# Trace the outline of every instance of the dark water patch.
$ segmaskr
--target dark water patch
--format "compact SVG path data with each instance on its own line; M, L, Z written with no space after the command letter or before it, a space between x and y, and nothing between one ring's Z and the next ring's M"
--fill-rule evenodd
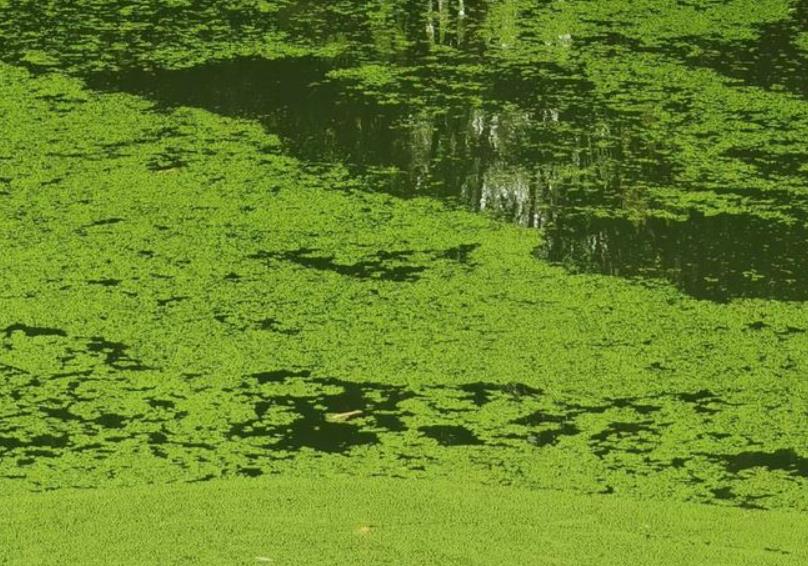
M112 368L120 370L141 371L152 369L138 360L131 358L128 354L129 346L123 343L109 341L102 337L98 336L91 338L87 345L88 352L104 354L104 363Z
M418 274L426 270L425 266L409 265L390 265L388 261L398 262L410 257L415 252L389 252L381 251L375 254L376 259L363 260L352 264L337 263L332 256L311 255L317 250L301 248L297 250L282 252L259 252L250 256L249 258L273 261L288 261L309 269L334 272L344 276L362 279L378 279L387 281L410 282L419 280Z
M40 412L42 413L47 417L59 420L64 422L71 421L85 421L85 419L71 412L68 407L60 407L56 408L48 407L40 407Z
M307 370L272 370L274 371L269 371L252 374L252 377L256 378L259 384L272 383L282 383L291 377L309 377L312 373Z
M168 151L158 155L148 161L146 165L147 169L154 172L166 172L182 168L188 166L188 161L181 156L177 151Z
M775 90L784 90L799 96L808 96L808 53L797 45L797 40L800 34L808 30L808 0L794 0L791 4L790 14L787 18L759 26L757 38L750 40L713 42L697 40L702 50L699 56L690 59L691 63L713 69L746 85Z
M746 509L763 510L767 508L754 502L757 500L767 497L763 495L757 496L740 496L736 494L731 486L721 486L721 487L709 489L711 493L716 500L727 501L731 501L735 506Z
M163 299L159 299L156 301L158 306L163 307L170 304L184 301L189 298L186 296L173 296Z
M562 436L573 436L577 435L582 431L577 426L567 423L562 423L559 427L530 432L527 438L533 444L538 446L555 445Z
M263 470L259 468L251 467L247 467L243 468L239 468L236 474L248 477L258 477L264 474Z
M354 164L387 163L396 143L394 136L389 136L397 111L360 103L340 96L334 86L326 80L326 72L334 67L331 61L310 57L269 60L254 58L243 58L203 65L189 69L171 71L159 70L147 71L134 69L121 72L92 75L86 79L89 87L101 90L125 91L150 98L163 108L191 106L207 109L222 115L259 120L272 132L280 135L292 152L311 161L347 161Z
M531 427L538 426L549 423L563 423L570 417L567 415L557 415L548 413L540 410L531 413L525 416L512 420L511 423Z
M699 404L705 402L710 402L720 400L715 394L708 390L703 389L692 393L681 393L677 395L679 399L688 403L692 403Z
M775 153L757 148L732 148L723 153L728 157L735 158L751 165L765 178L774 180L779 177L788 176L798 178L802 177L808 181L808 174L802 168L808 160L808 152ZM762 191L757 194L744 188L737 191L739 194L746 195L754 194L759 197L776 196L774 192L766 193ZM795 196L784 196L777 199L779 201L786 201L786 199L803 199Z
M635 444L640 443L645 444L650 441L641 437L639 433L649 433L658 434L658 430L653 421L645 421L643 422L613 422L600 432L590 436L590 440L594 447L592 451L597 457L602 457L611 452L616 451L635 453L641 453L651 451L649 449L632 446L629 441Z
M731 499L735 497L735 495L731 487L725 486L718 488L714 488L710 490L714 497L721 500Z
M681 393L676 396L678 399L687 403L693 405L693 410L698 413L709 414L714 414L720 412L720 409L709 405L726 405L727 403L718 396L709 390L704 389L691 393Z
M98 285L106 287L112 287L120 285L123 280L108 278L92 280L87 280L87 283L91 285Z
M543 393L540 389L534 388L523 383L511 382L505 384L501 384L486 382L472 382L474 383L463 384L457 387L459 390L470 394L470 399L475 405L480 406L487 404L496 396L504 396L513 401L517 402L531 398L538 398Z
M68 336L64 330L55 328L31 326L21 323L15 323L8 326L3 330L7 338L11 336L15 332L22 332L25 336L30 337L55 336L64 337Z
M629 408L641 415L647 415L658 411L662 408L658 405L654 405L637 402L636 398L616 398L608 400L614 408Z
M546 230L546 243L537 250L537 255L576 272L590 272L636 278L660 278L669 280L681 290L694 297L721 302L734 298L765 298L787 300L808 300L808 254L803 253L804 242L808 240L808 228L800 224L784 224L750 215L719 214L711 216L693 212L685 222L652 217L636 223L624 218L610 218L580 215L562 217Z
M149 444L158 445L166 444L168 441L168 435L164 432L159 431L150 432L147 436L148 442Z
M288 327L284 326L281 321L270 317L259 320L256 324L258 329L266 331L275 332L286 335L294 335L298 334L302 331L298 328Z
M379 442L379 438L375 433L361 430L355 425L328 422L324 420L321 421L310 411L309 414L304 414L302 419L297 420L285 429L283 438L272 446L276 449L290 451L297 451L303 448L309 448L320 452L335 453L345 452L351 448L358 446L375 444Z
M106 413L94 419L94 422L104 427L104 428L117 429L124 428L127 420L127 417L118 414L110 413Z
M484 444L476 435L465 427L457 425L430 425L428 426L421 426L418 430L426 436L435 440L442 446L479 445Z
M70 443L70 437L67 435L57 436L49 434L32 436L30 440L24 440L14 437L4 437L0 436L0 448L6 448L5 452L21 448L36 449L45 447L52 448L66 448ZM50 457L56 456L56 454L50 451L43 454ZM32 450L27 452L28 455L33 455Z
M397 415L398 404L415 395L401 387L369 382L353 382L331 378L310 377L310 371L275 370L251 375L262 383L282 384L293 378L303 378L307 384L326 389L339 389L334 393L312 393L308 395L280 395L264 396L257 392L252 395L260 397L252 407L257 418L232 424L229 433L230 437L249 438L267 438L270 442L265 447L280 451L295 451L306 448L322 452L338 453L347 451L356 446L376 444L380 441L377 433L369 428L390 432L400 432L404 427ZM295 419L289 424L274 424L269 417L273 409L294 415ZM355 424L355 420L363 421L364 425Z
M448 249L441 253L439 257L452 260L464 264L468 264L470 261L470 254L479 248L479 244L462 244Z
M101 226L105 226L117 224L126 221L122 218L115 217L109 218L97 220L90 223L84 226L84 228L89 228Z
M808 477L808 458L799 455L792 449L780 449L772 452L749 451L731 455L726 455L721 457L729 473L736 474L744 470L762 467L772 471L780 470L804 478Z
M750 330L762 330L769 327L769 325L762 321L757 321L748 324L747 323L746 328Z
M489 402L494 391L491 387L491 384L487 384L482 382L477 382L473 383L465 384L458 386L460 390L470 394L472 402L477 406L481 406Z
M265 318L258 321L258 327L263 330L268 330L273 331L279 328L280 322L279 320L272 318Z
M684 467L689 460L690 459L679 457L674 457L670 462L670 466L676 469L680 469Z
M789 555L793 554L792 552L782 549L771 547L764 547L764 551L785 555Z

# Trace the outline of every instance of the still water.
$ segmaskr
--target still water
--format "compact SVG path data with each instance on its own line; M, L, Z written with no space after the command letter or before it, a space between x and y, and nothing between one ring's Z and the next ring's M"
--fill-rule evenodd
M613 22L596 22L579 37L569 32L540 37L525 15L501 22L499 32L491 29L492 10L502 10L501 4L449 2L400 2L384 16L393 28L383 30L356 11L338 17L324 8L295 3L282 8L272 22L303 36L340 35L351 46L338 56L236 57L175 70L134 65L85 74L90 85L101 90L118 90L145 95L163 107L195 106L226 115L260 120L270 132L280 135L287 151L311 163L341 163L368 179L371 187L401 196L430 195L540 230L542 237L535 256L581 272L598 272L627 277L667 279L691 296L717 301L746 297L804 300L808 297L808 256L805 252L808 175L805 138L808 116L806 51L797 42L806 25L806 2L793 2L784 19L749 26L750 39L722 39L716 34L678 38L662 46L643 36L633 38L615 31ZM597 82L615 61L631 55L649 58L612 92ZM727 110L721 100L704 101L705 93L718 89L739 99L740 108ZM301 25L312 9L315 23L334 17L329 30ZM788 121L765 106L778 102L799 118ZM653 64L675 68L683 78L655 76ZM744 107L744 97L764 108ZM702 146L714 153L705 163Z

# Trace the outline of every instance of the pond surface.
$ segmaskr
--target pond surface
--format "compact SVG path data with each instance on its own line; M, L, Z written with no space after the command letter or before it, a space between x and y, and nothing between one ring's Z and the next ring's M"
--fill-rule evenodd
M579 36L567 32L537 38L527 12L514 12L506 23L513 47L491 30L491 17L511 3L400 2L384 15L401 45L386 48L372 19L355 11L340 19L323 8L313 9L321 18L335 17L334 28L351 40L340 57L233 58L177 70L134 67L86 75L92 87L140 94L167 108L190 105L225 115L257 120L282 138L287 151L311 163L341 163L369 178L371 187L401 196L437 196L541 230L543 242L535 255L578 271L644 278L665 278L693 297L722 301L743 297L805 300L808 296L808 254L803 253L808 207L805 126L808 116L806 51L797 42L806 22L806 2L793 2L778 21L748 25L749 40L691 37L696 55L615 34L604 21ZM687 79L677 83L636 76L618 106L591 75L602 72L604 47L611 58L651 54L662 65L676 64ZM768 123L765 113L752 117L746 108L722 117L719 100L706 110L697 108L699 95L717 83L736 96L754 98L762 91L775 92L800 120L785 124ZM701 137L724 149L695 178L687 174ZM289 4L274 22L294 31L301 25L302 8ZM759 124L755 147L734 136L735 122ZM686 132L698 121L716 121L712 131Z
M0 480L34 489L149 481L199 481L221 476L336 471L410 477L469 474L480 481L726 503L748 507L808 509L807 404L803 386L808 364L808 2L800 0L670 2L482 0L56 1L0 0L0 172L0 273L9 273L0 300Z

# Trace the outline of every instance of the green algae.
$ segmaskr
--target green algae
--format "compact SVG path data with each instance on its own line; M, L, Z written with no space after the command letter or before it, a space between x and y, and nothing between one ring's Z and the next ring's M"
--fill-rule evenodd
M718 69L704 52L759 38L761 27L789 18L788 2L711 2L706 8L650 2L468 3L467 12L421 13L406 3L368 2L367 21L356 3L172 3L154 36L146 33L161 3L140 3L117 11L95 2L0 4L4 48L0 70L0 264L4 285L0 298L0 473L5 491L183 482L240 475L337 473L435 478L779 509L806 510L807 332L805 305L766 285L735 295L719 285L727 304L694 300L663 280L693 289L642 259L643 278L628 280L578 272L602 270L566 255L567 270L534 258L572 214L655 227L659 218L695 232L691 217L734 217L800 240L804 223L806 102L792 83L755 84ZM410 140L401 162L394 151L371 160L345 143L311 148L313 135L295 138L299 123L264 116L273 108L211 104L186 92L175 98L126 85L92 90L97 73L142 72L171 79L238 60L322 61L322 84L335 90L337 103L373 109L358 122L365 133L378 117ZM473 184L453 181L443 171L474 160L482 147L494 153ZM412 166L402 184L427 187L398 199L382 178ZM785 280L781 272L758 273L747 264L749 281ZM329 423L328 413L363 412L345 423ZM546 204L559 215L549 224L534 220ZM26 31L12 38L12 29L34 12ZM806 290L798 272L789 289Z
M670 287L641 285L597 276L573 276L531 258L537 234L424 199L401 200L363 189L362 181L337 168L315 174L278 151L278 141L256 124L190 109L156 112L135 96L90 93L75 80L3 67L3 90L9 135L2 141L2 176L11 180L3 197L6 287L2 299L4 413L2 466L7 490L185 481L245 473L316 473L321 470L414 477L464 477L476 481L785 508L805 509L802 455L733 468L733 455L795 450L805 432L803 373L806 362L804 308L801 304L742 300L723 306L687 299ZM317 435L327 413L362 409L364 416L340 426L346 451L322 450L329 438ZM430 436L435 427L462 427L480 443L449 445ZM706 389L718 399L701 410L686 395ZM263 384L249 376L289 369L290 377ZM314 439L284 449L278 446L293 430ZM182 163L157 169L152 163L169 152ZM353 384L369 390L340 407ZM732 489L731 499L717 499L715 490Z
M0 559L11 565L58 562L89 564L222 564L361 564L394 562L398 564L503 564L544 563L617 565L660 562L671 565L798 565L805 562L805 517L796 513L758 512L685 504L639 502L612 496L584 497L569 493L486 487L457 482L376 478L320 478L315 480L302 478L237 479L176 486L154 486L124 489L66 490L32 496L0 497Z

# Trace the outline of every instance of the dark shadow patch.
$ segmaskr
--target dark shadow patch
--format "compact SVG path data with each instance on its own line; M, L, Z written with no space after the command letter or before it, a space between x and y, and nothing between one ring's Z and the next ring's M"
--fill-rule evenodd
M808 94L808 54L796 44L799 34L808 29L808 0L795 0L791 5L789 17L759 26L757 38L749 40L728 42L696 40L701 48L699 56L689 58L689 63L710 68L728 77L738 80L743 84L773 90L783 90L805 98Z
M475 383L464 384L458 387L460 390L471 394L471 400L475 405L480 406L487 404L491 399L492 394L496 391L491 386L491 384L480 382L473 382Z
M629 408L642 415L647 415L658 411L662 408L658 405L654 405L637 402L637 398L615 398L607 400L616 408Z
M676 396L680 400L693 405L693 410L699 413L708 414L714 414L720 412L720 409L708 405L722 405L726 404L722 399L712 392L704 389L691 393L681 393Z
M238 468L237 474L248 477L257 477L262 476L264 472L260 468L250 467L245 467L243 468Z
M260 372L252 374L250 376L256 378L259 384L272 383L282 383L291 377L309 377L312 373L307 370L273 370L275 371Z
M70 437L67 435L57 436L48 434L34 436L28 441L13 437L0 437L0 448L6 448L5 452L22 448L25 449L32 449L25 452L30 456L38 455L55 458L56 454L50 451L36 451L35 449L46 447L49 448L66 448L70 443Z
M156 302L159 307L163 307L170 304L187 300L189 298L186 296L174 296L164 299L158 299Z
M401 387L368 382L353 382L331 378L308 378L305 383L325 388L341 388L339 393L313 393L309 395L276 395L265 397L255 392L251 396L261 396L253 405L256 418L231 425L229 436L243 438L267 438L270 442L265 446L273 450L296 451L304 448L333 453L345 452L356 446L376 444L380 440L373 429L390 432L399 432L405 428L396 414L398 403L415 395ZM274 370L250 375L263 383L285 383L286 379L311 376L309 371ZM275 424L267 420L267 414L274 409L297 416L290 424ZM362 421L362 427L356 421Z
M85 421L85 419L70 412L69 407L60 407L56 408L46 407L40 407L39 411L47 417L65 422L72 421Z
M117 217L112 217L114 218L109 218L97 220L90 223L84 226L84 228L88 228L102 226L112 225L120 223L125 221L125 219Z
M590 436L590 440L595 447L592 452L597 456L602 457L610 452L617 451L635 453L648 451L635 447L626 445L626 440L631 440L634 444L639 443L644 444L648 442L647 440L639 437L639 433L648 432L656 434L657 432L653 422L649 421L642 422L613 422L600 432Z
M458 262L462 264L469 264L470 260L470 254L479 248L480 244L475 243L473 244L463 244L447 249L439 255L440 258L447 259Z
M118 279L106 278L105 279L91 280L87 280L87 283L91 285L98 285L106 287L111 287L118 286L122 281Z
M792 449L782 449L772 452L749 451L731 455L726 455L721 457L729 473L736 474L744 470L761 467L771 471L781 470L803 478L808 477L808 458L800 456Z
M573 436L578 435L581 431L578 427L572 424L564 423L559 426L560 427L536 431L529 433L527 437L528 441L537 446L555 445L562 436Z
M435 440L442 446L477 445L482 445L483 443L476 435L465 427L456 425L429 425L419 427L419 431L426 436Z
M124 428L127 418L122 415L111 413L106 413L94 419L94 422L105 428L114 429L119 429Z
M153 172L162 173L186 167L188 163L176 150L168 150L167 151L156 156L149 160L146 165L147 169Z
M306 268L337 273L344 276L362 279L375 279L400 282L413 282L419 279L418 274L426 270L424 266L404 265L389 265L390 261L396 262L403 261L410 257L414 252L389 252L381 251L375 254L376 259L363 260L352 264L337 263L332 256L311 255L317 250L301 248L297 250L282 252L266 252L262 251L248 256L252 259L289 261Z
M87 351L94 353L99 353L104 355L104 363L112 368L120 370L139 371L144 371L152 368L142 364L141 362L130 357L127 353L129 346L123 343L109 341L102 337L92 337L87 345Z
M67 333L63 330L55 328L45 327L30 326L20 323L15 323L5 328L4 332L7 338L17 331L22 332L25 336L30 337L55 336L62 337L66 337Z

